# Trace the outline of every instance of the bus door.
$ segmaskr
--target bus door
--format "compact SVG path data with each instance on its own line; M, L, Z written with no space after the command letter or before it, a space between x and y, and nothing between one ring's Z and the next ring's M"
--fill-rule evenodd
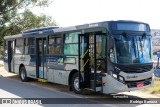
M101 32L94 32L92 33L88 33L79 35L79 69L80 88L90 88L95 90L96 91L102 91L102 78L101 74L102 72L106 72L106 63L105 59L106 51L105 53L106 47L106 34L104 34Z
M14 72L14 46L15 42L13 41L8 41L8 71L10 72Z
M89 34L80 34L78 38L78 45L79 53L78 51L79 63L79 87L82 88L89 88L90 86L90 79L91 69L89 64L90 64L89 49Z
M37 78L46 79L47 78L46 67L46 51L47 53L46 46L46 38L37 38L36 41L36 57L37 55L36 62L36 72Z

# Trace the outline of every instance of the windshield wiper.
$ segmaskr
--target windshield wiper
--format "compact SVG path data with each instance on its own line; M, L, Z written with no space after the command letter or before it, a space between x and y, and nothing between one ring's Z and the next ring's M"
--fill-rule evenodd
M122 34L125 39L127 40L128 38L127 34L128 33L124 32Z
M146 36L146 33L143 33L142 37L143 43L143 48L144 48Z
M132 37L132 47L134 50L135 57L137 57L136 50L136 45L134 37Z
M144 53L143 49L144 50L145 41L146 37L146 33L143 33L142 37L139 37L140 44L142 55L142 59L144 54Z

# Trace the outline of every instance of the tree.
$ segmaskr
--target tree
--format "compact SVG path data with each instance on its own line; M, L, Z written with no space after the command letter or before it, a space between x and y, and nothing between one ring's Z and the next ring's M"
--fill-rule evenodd
M40 27L51 26L55 26L56 24L54 20L49 16L43 15L38 16L32 13L29 9L30 8L34 6L34 7L36 6L43 7L47 6L51 3L50 0L0 0L0 44L2 44L3 37L7 35L12 35L16 34L21 33L22 30L27 29L31 29ZM24 9L24 12L22 13L18 13L19 8L20 9Z
M22 13L16 14L14 18L13 16L12 19L8 22L10 23L4 24L4 25L0 27L0 43L1 45L3 41L2 41L4 36L13 35L20 33L24 30L32 29L41 27L52 26L57 26L56 22L49 16L47 16L43 14L39 16L34 14L29 10L26 10Z
M21 9L19 8L23 8L29 6L37 6L44 7L42 6L47 6L52 2L49 0L0 0L0 15L6 14L7 12L12 11L18 8Z
M24 13L17 14L10 22L10 24L8 28L7 27L8 32L7 30L8 34L6 35L11 35L19 33L24 30L28 29L32 29L42 27L51 26L55 26L57 25L55 21L51 19L53 18L49 17L51 16L47 16L43 14L39 16L38 16L34 14L29 10L28 9L24 11Z
M10 20L17 11L19 9L25 8L33 6L35 7L36 6L44 7L49 5L51 2L50 0L0 0L0 19L1 25L5 24L6 22Z

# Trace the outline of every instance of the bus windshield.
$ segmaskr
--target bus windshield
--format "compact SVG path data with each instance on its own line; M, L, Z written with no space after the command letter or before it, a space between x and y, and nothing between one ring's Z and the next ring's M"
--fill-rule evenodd
M137 35L131 36L125 35L127 36L121 35L113 35L114 39L114 48L111 57L111 61L115 62L113 63L126 64L136 64L151 63L152 61L152 57L151 40L151 36L146 36L146 35L144 36L140 35L142 36Z

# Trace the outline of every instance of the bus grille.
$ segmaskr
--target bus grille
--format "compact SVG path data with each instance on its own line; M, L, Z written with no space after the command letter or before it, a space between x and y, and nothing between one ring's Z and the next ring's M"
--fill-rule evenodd
M149 71L147 70L132 70L134 69L125 71L122 72L129 73L143 73Z
M128 66L122 65L116 65L116 67L117 67L122 71L126 73L141 73L150 71L153 67L153 66L152 62L151 64L146 64L142 65L138 64L140 65L136 64L138 65L126 65Z
M126 67L126 69L122 72L129 73L141 73L150 71L152 67L150 66L144 66L146 67L143 66L141 67Z
M142 82L144 83L144 86L151 84L152 80L152 78L150 78L146 79L137 81L125 81L126 85L127 83L128 88L133 88L137 87L137 83Z

